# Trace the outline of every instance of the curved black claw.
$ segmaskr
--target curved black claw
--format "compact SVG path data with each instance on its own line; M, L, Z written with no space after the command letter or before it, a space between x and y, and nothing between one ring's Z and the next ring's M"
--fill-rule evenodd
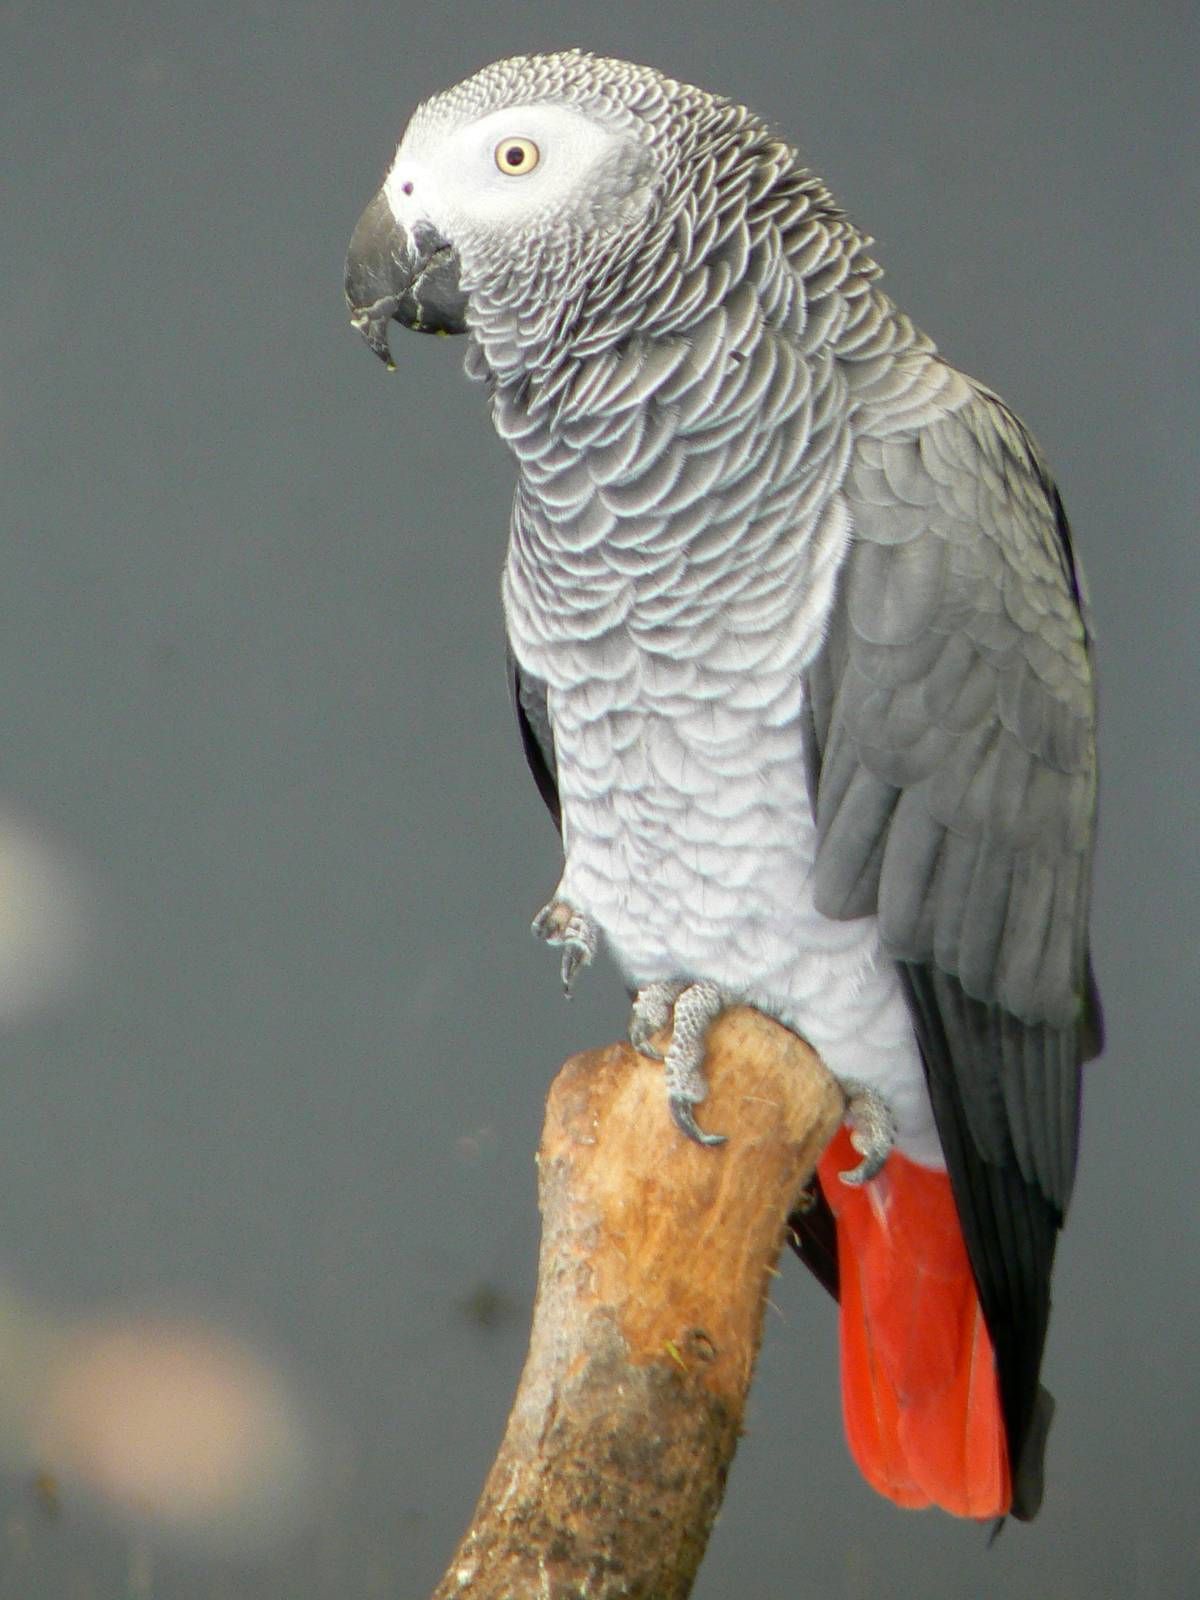
M841 1182L851 1187L860 1187L874 1179L882 1169L894 1145L896 1137L896 1119L888 1103L872 1088L855 1080L842 1080L842 1087L847 1096L847 1122L851 1128L850 1143L863 1158L855 1168L838 1173Z
M572 995L574 982L578 972L592 961L595 945L590 941L586 942L582 939L571 939L564 942L560 971L564 995L569 999Z
M668 1097L670 1113L678 1129L686 1136L702 1146L710 1147L724 1144L727 1140L726 1136L719 1134L706 1132L700 1128L695 1119L692 1103L686 1099L673 1095Z

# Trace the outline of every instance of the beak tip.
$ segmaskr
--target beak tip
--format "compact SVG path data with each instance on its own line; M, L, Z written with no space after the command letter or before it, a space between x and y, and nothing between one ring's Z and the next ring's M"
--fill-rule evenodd
M360 335L371 350L384 364L388 371L395 371L395 365L391 354L388 333L390 319L395 309L395 302L386 303L380 302L368 307L358 307L350 304L350 320L352 328Z

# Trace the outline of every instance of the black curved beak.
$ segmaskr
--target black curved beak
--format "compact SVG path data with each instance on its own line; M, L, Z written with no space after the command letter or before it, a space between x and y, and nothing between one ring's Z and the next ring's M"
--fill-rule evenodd
M419 332L452 334L466 332L466 297L459 288L459 262L453 247L428 225L420 222L409 232L397 222L382 190L364 210L352 236L346 260L345 291L353 325L390 370L394 368L388 341L388 323L393 320Z

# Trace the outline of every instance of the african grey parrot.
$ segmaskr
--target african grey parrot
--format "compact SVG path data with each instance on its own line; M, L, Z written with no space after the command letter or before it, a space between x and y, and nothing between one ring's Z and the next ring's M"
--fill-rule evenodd
M346 283L354 323L389 366L388 323L468 336L467 371L485 383L494 425L518 465L503 595L517 716L530 768L563 834L563 876L534 929L562 948L566 983L604 940L635 994L630 1036L640 1046L672 1020L665 1079L677 1128L699 1140L705 1030L724 1004L749 1002L810 1040L848 1091L848 1122L821 1162L815 1203L798 1220L798 1249L841 1300L843 1401L851 1449L869 1482L899 1503L982 1517L1036 1512L1050 1399L1039 1387L1053 1253L1076 1163L1080 1065L1100 1048L1100 1019L1086 936L1095 809L1094 699L1086 603L1061 501L1034 441L996 395L952 368L882 291L869 244L789 146L744 108L640 66L575 51L503 60L419 107L350 245Z

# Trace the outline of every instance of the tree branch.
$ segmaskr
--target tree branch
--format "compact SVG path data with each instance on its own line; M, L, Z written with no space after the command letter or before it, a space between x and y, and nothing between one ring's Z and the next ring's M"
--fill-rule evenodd
M530 1348L503 1442L471 1523L434 1600L483 1600L678 1600L689 1593L722 1497L761 1337L763 1312L789 1214L843 1113L842 1091L811 1050L783 1026L740 1007L721 1016L710 1034L702 1125L730 1136L721 1150L703 1149L679 1136L668 1119L661 1069L622 1043L571 1058L551 1089L538 1164L543 1238Z

